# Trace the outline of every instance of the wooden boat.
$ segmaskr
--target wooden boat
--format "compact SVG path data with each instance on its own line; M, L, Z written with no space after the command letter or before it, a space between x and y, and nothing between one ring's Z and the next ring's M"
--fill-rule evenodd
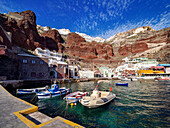
M115 83L116 86L128 86L128 83Z
M90 95L92 96L85 96L81 99L79 101L81 104L89 108L96 108L98 107L106 104L112 100L116 97L116 95L112 93L112 89L110 85L110 82L106 80L100 80L100 81L99 80L95 89L94 89L92 94ZM108 92L104 91L100 91L98 90L98 86L100 82L106 82L109 83L110 89L110 91Z
M66 89L65 87L59 88L59 85L53 84L51 87L51 89L48 89L48 90L37 93L38 100L39 99L52 98L54 97L63 95L68 93L72 90L70 89Z
M33 94L37 93L41 91L45 91L48 87L47 86L42 88L38 88L24 89L17 89L17 94Z
M65 97L64 98L67 102L69 104L73 103L77 103L79 100L80 99L90 93L86 92L83 92L77 91L78 92L74 92L70 94L69 94Z

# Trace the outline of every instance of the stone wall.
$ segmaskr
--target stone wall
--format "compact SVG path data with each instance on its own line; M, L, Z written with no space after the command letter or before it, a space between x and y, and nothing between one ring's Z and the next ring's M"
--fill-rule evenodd
M12 80L16 79L17 81L18 77L18 72L19 74L18 70L18 66L17 59L12 59L6 56L0 56L0 76L8 80Z
M43 58L28 56L23 56L19 55L18 57L19 67L19 79L22 80L42 80L40 79L44 80L49 78L48 67L48 60L47 58Z

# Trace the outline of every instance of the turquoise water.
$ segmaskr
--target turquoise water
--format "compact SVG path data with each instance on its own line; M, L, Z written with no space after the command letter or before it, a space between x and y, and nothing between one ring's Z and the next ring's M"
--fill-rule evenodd
M21 96L19 97L30 102L38 106L39 107L39 111L51 117L61 116L74 122L89 128L95 128L93 127L102 128L122 128L126 127L135 128L141 128L145 127L150 128L161 128L170 127L170 82L156 82L151 80L143 81L129 82L129 87L117 86L114 85L115 82L121 82L119 81L113 81L112 79L111 83L113 92L116 94L116 98L109 103L101 107L93 109L86 108L79 103L71 108L71 106L67 106L65 100L64 102L63 97L56 97L51 99L47 99L40 101L38 101L33 98L35 96ZM59 85L62 86L71 87L73 92L78 90L83 91L85 90L91 92L94 88L96 86L96 82L82 82L78 83L75 83ZM102 84L99 86L99 90L108 90L110 87L106 84Z

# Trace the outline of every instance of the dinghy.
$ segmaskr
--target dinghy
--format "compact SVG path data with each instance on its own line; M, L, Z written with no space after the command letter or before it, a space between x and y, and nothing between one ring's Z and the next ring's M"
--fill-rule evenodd
M156 77L155 80L158 81L164 81L162 82L170 81L170 77Z
M81 99L79 101L81 104L89 108L96 108L106 104L112 100L116 97L116 95L112 93L112 89L110 85L110 82L106 80L100 80L100 82L99 80L95 89L94 89L92 94L90 95L92 96L85 96ZM98 88L99 83L100 83L103 82L109 83L110 89L110 91L109 92L105 91L99 91Z
M72 90L70 89L66 89L65 87L59 88L59 85L53 84L51 87L51 89L48 89L48 90L37 93L38 100L39 99L52 98L58 96L64 95L70 92Z
M84 92L76 91L78 92L74 92L70 94L69 94L65 97L64 98L67 102L69 104L73 103L77 103L79 100L80 99L85 96L89 94L88 92Z
M41 88L37 88L25 89L17 89L17 94L33 94L37 93L41 91L44 91L48 89L47 85L46 87Z
M116 86L128 86L128 83L115 83Z

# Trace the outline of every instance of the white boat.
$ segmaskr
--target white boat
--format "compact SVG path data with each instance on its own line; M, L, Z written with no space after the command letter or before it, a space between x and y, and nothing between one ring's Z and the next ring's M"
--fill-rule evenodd
M33 94L37 93L41 91L45 91L48 87L47 86L42 88L38 88L24 89L17 89L17 94Z
M88 92L84 92L76 91L78 92L74 92L70 94L69 94L65 97L64 98L67 102L69 104L73 103L77 103L79 100L80 99L85 96L89 94Z
M38 100L39 99L52 98L58 96L64 95L70 92L72 90L70 89L66 89L65 87L59 88L59 85L53 84L51 87L51 89L48 89L48 90L37 93Z
M126 77L125 78L121 78L121 81L130 81L132 80Z
M136 78L129 77L131 78L129 78L125 77L120 79L122 80L120 81L137 81L139 79Z
M112 89L110 85L110 82L106 80L100 80L100 81L99 80L95 89L94 89L92 94L90 95L92 96L85 96L81 99L79 101L81 104L89 108L96 108L98 107L106 104L112 100L116 97L116 95L112 93ZM109 83L110 89L110 91L108 92L104 91L100 91L98 90L98 86L100 82L106 82Z

